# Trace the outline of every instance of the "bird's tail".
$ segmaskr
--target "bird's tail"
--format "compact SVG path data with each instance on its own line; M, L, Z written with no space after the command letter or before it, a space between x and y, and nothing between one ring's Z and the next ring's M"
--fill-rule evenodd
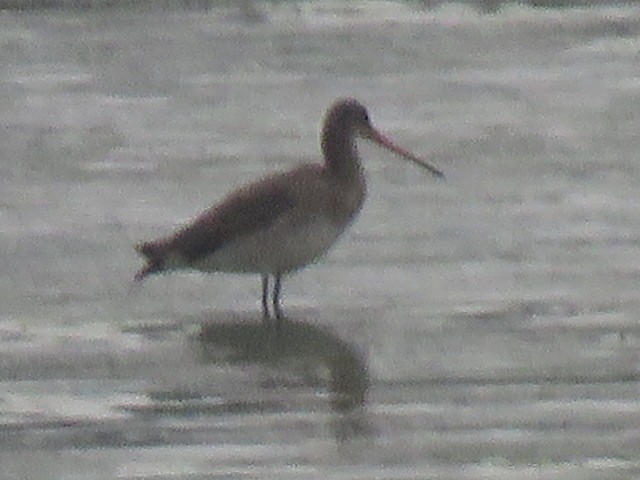
M135 250L147 259L147 264L136 273L134 277L134 282L140 282L150 275L156 273L158 273L164 270L164 265L165 249L162 243L155 241L151 241L147 242L143 242L135 245Z

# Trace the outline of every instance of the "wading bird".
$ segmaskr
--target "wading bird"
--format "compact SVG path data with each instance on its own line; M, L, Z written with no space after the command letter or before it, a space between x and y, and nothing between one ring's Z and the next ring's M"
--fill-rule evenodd
M274 279L271 301L275 317L280 320L283 316L280 300L282 277L315 261L327 252L358 214L366 196L365 176L357 153L356 138L360 137L371 141L424 168L437 177L444 177L442 172L391 141L372 126L366 108L355 99L339 99L327 110L321 134L321 147L325 163L304 164L287 171L271 175L233 191L219 203L206 210L189 223L166 237L138 244L135 248L148 262L135 276L135 281L140 281L152 274L183 269L192 269L207 272L227 272L260 274L262 279L262 310L264 319L269 320L269 277Z

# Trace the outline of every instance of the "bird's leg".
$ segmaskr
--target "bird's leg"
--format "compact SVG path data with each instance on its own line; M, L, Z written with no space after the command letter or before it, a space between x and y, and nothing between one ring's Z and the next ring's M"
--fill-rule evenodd
M273 291L273 308L275 316L277 320L282 320L284 317L281 307L280 303L281 285L281 274L275 274L275 279Z
M269 313L268 303L269 283L269 278L268 274L262 274L262 305L263 319L265 322L269 321L270 314Z

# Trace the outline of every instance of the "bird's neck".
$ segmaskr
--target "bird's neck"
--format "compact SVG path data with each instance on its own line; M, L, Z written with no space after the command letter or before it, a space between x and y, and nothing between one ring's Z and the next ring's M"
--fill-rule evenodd
M341 125L325 125L322 132L321 144L327 170L334 176L347 180L355 179L362 175L362 169L358 155L356 141L351 130Z

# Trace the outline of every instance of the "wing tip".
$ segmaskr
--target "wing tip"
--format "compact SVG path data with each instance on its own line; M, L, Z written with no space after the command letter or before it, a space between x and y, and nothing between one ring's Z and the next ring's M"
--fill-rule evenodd
M141 282L149 275L162 271L163 267L163 259L162 246L153 240L148 242L141 242L135 245L134 248L137 252L146 258L147 264L136 273L133 280L137 283Z

